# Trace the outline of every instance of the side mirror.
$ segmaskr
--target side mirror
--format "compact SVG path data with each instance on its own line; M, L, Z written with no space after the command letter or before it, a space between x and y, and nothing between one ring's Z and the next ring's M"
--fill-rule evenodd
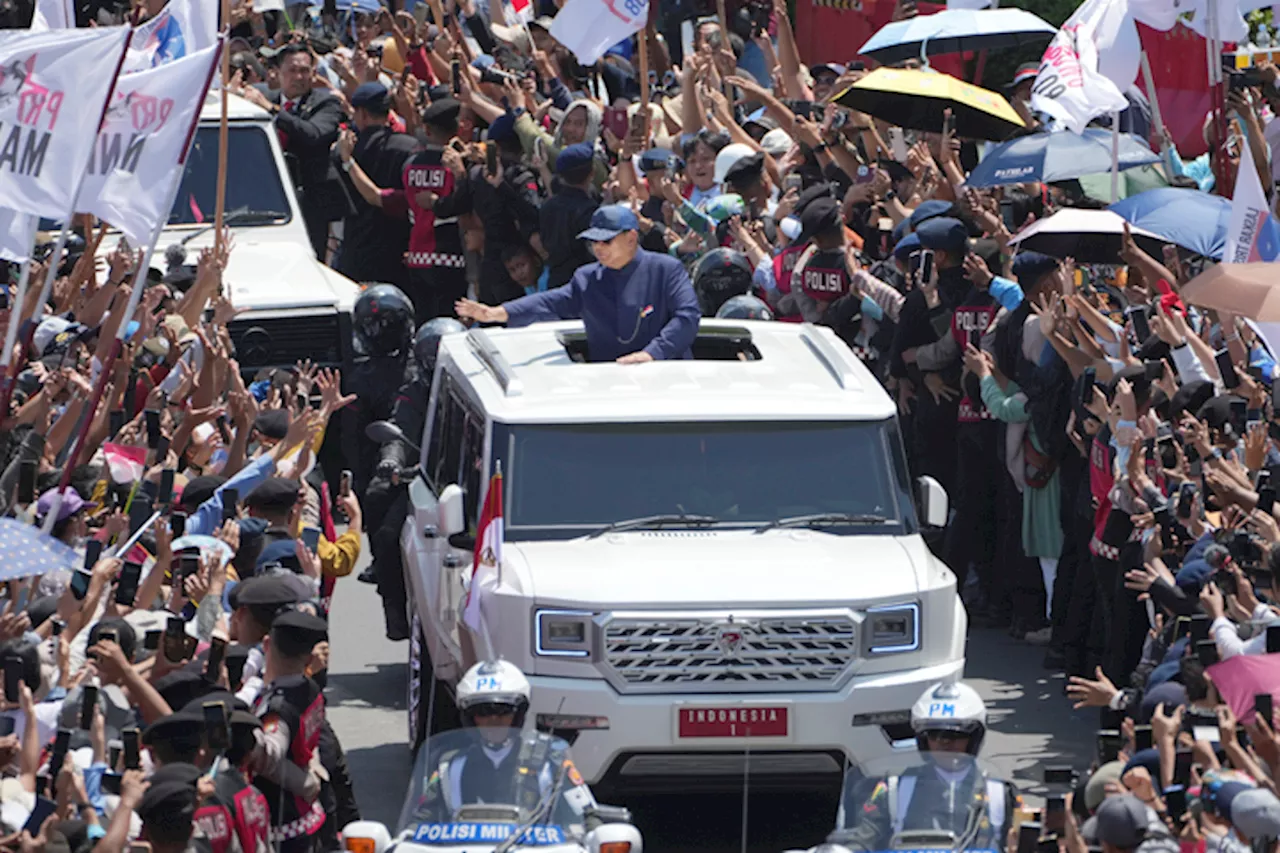
M584 840L590 853L600 853L604 850L614 853L641 853L643 847L641 835L638 829L629 823L605 823L589 831Z
M439 518L439 534L448 537L466 530L464 516L464 490L456 484L450 484L443 489L438 502Z
M917 479L919 510L923 525L930 527L940 528L946 526L949 512L948 497L944 488L933 477L925 475Z
M342 830L343 849L349 853L383 853L391 845L391 835L384 824L374 821L360 820L347 824Z

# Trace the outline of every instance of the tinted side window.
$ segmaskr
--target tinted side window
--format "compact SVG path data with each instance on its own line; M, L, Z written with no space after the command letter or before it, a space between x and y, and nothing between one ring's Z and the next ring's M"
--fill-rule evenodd
M479 498L483 486L484 464L484 421L469 411L466 415L463 431L461 459L461 469L458 476L458 482L464 489L464 511L466 519L478 522Z
M442 376L439 391L430 420L432 430L424 445L425 451L423 470L433 490L438 494L446 483L441 483L438 476L440 469L442 449L445 445L444 434L447 423L447 407L450 397L451 384L446 376Z

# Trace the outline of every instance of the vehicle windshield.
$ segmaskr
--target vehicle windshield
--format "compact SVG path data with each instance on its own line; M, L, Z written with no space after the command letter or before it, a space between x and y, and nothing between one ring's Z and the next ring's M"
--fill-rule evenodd
M987 851L1004 850L1004 841L998 837L1013 815L1001 775L991 764L962 752L921 752L908 748L883 759L847 766L835 828L827 840L855 851Z
M781 519L823 514L873 518L822 523L822 530L833 533L890 532L905 521L907 478L893 422L842 422L608 423L577 425L511 425L510 457L504 461L510 485L507 530L545 528L598 528L618 522L654 516L704 516L721 525L758 526Z
M395 833L398 839L426 845L455 845L483 841L491 847L509 838L520 827L526 828L516 848L563 843L582 834L582 809L592 801L571 761L567 743L555 738L539 758L538 749L524 749L524 744L537 736L530 732L496 727L471 727L436 734L421 747L411 774L410 786Z
M269 141L261 126L229 127L225 211L239 213L238 222L243 225L257 225L288 222L291 216L289 203ZM214 222L218 168L219 132L217 126L199 126L196 132L183 178L168 219L168 225L206 225Z

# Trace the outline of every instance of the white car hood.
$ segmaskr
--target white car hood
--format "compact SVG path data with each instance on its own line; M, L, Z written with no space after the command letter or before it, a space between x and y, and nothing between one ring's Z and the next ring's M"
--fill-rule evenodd
M903 543L893 536L839 535L807 530L778 530L756 535L748 531L651 531L611 534L588 540L505 543L504 567L511 567L525 595L541 604L617 608L761 606L828 606L834 601L871 602L915 596L920 588L919 572Z

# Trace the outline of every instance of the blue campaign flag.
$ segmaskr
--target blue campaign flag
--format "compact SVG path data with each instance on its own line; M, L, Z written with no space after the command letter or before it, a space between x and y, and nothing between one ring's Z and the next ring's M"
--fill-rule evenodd
M79 567L80 557L76 551L63 543L43 533L37 528L14 519L0 519L0 582L37 576L58 570L74 570Z

